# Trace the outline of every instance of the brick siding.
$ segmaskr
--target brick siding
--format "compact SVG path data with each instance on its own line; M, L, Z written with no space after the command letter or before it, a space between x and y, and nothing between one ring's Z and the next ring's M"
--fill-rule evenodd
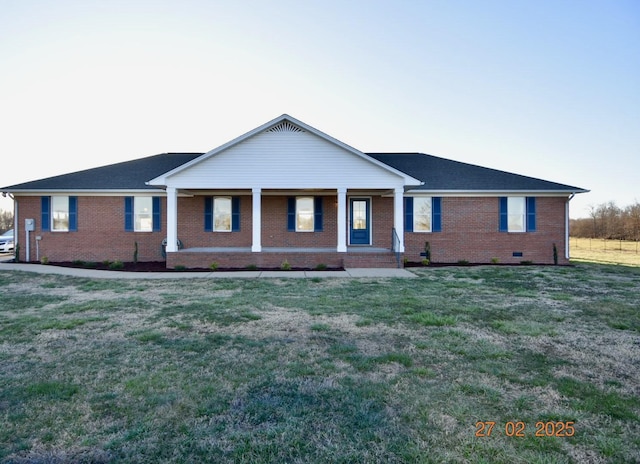
M405 256L408 261L421 262L426 240L431 244L431 260L435 263L455 263L461 260L477 263L489 263L495 258L501 263L518 263L525 260L537 263L553 263L553 243L557 247L559 264L566 264L564 226L565 198L537 197L537 231L528 233L506 233L498 231L499 200L495 197L444 197L442 204L442 233L405 233ZM138 242L138 261L163 261L161 242L166 236L166 198L161 201L161 232L128 232L124 230L124 197L78 196L78 232L59 232L41 231L41 198L18 196L20 260L25 260L25 245L24 218L36 219L36 230L31 234L30 259L36 261L36 236L40 236L39 255L53 261L100 261L109 260L132 261L136 242ZM337 246L337 196L323 196L323 232L287 232L287 197L264 195L262 199L262 247L329 248ZM252 238L252 196L240 194L240 232L204 232L204 196L178 198L178 236L185 248L204 247L250 247ZM168 260L168 266L182 265L194 267L208 267L214 259L222 267L242 267L252 264L262 267L279 267L285 257L281 254L269 253L213 257L189 257L196 253L179 252ZM293 267L313 267L320 263L332 266L383 266L386 259L372 255L349 253L349 262L344 264L345 253L292 253L286 258ZM393 223L393 197L372 196L372 247L390 248ZM522 257L514 257L512 252L522 252Z
M536 197L536 231L523 233L499 232L499 200L495 197L445 197L442 201L442 231L433 233L405 233L405 258L411 262L419 262L424 258L419 255L425 248L425 242L429 241L431 250L431 262L436 263L456 263L462 259L474 263L490 263L494 259L507 264L529 261L540 264L553 264L553 243L557 246L559 264L567 264L565 257L565 199L556 197ZM522 256L514 257L513 252L522 252Z
M41 197L16 197L18 203L20 259L24 261L26 250L24 223L24 218L34 218L36 224L35 231L30 234L30 261L36 261L36 236L40 236L39 247L39 258L47 257L49 261L69 261L78 260L100 262L106 260L132 261L136 242L138 243L138 261L163 261L161 243L166 236L166 200L162 198L161 232L128 232L124 230L124 197L78 196L78 214L77 218L78 230L74 232L63 232L43 231L41 221Z

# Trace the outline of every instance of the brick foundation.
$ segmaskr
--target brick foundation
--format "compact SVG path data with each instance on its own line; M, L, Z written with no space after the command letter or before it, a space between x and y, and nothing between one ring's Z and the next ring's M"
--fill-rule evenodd
M184 250L167 254L167 267L173 270L177 267L194 268L208 268L215 262L218 268L242 269L252 266L259 268L280 268L285 260L293 268L313 269L320 265L330 268L348 268L369 267L392 268L397 267L394 253L388 252L368 252L356 253L350 252L346 253L330 252L264 252L256 253L248 252L194 251Z

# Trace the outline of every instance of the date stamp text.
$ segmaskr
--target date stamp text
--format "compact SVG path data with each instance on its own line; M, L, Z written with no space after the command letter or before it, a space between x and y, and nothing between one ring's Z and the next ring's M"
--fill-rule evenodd
M476 437L490 437L494 434L503 433L508 437L526 437L528 432L526 422L518 421L509 421L496 427L497 422L493 421L478 421L475 425L476 429L475 434ZM571 437L575 435L575 421L539 421L535 423L533 436L538 437Z

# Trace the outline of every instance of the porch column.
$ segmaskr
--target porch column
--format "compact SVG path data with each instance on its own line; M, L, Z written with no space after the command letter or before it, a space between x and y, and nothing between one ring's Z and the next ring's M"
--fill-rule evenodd
M252 243L251 252L261 252L261 188L252 188Z
M404 188L395 188L394 191L394 227L398 236L399 240L399 252L405 252L404 243L404 207L403 203L404 195Z
M167 199L167 239L166 252L173 252L177 251L177 200L177 189L172 187L167 187L166 191Z
M347 213L346 188L337 188L338 200L337 223L337 252L347 252L347 244L346 240L347 234L347 224L346 217Z

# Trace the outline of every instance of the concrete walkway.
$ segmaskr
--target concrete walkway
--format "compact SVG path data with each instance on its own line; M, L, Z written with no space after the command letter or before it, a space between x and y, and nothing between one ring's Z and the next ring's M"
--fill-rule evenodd
M132 279L173 279L196 278L211 278L215 279L226 278L416 278L416 275L404 269L372 268L362 268L346 269L342 271L247 271L225 272L221 271L211 272L190 272L186 271L166 272L134 272L71 268L48 265L0 262L0 271L21 271L45 274L52 274L91 278Z

